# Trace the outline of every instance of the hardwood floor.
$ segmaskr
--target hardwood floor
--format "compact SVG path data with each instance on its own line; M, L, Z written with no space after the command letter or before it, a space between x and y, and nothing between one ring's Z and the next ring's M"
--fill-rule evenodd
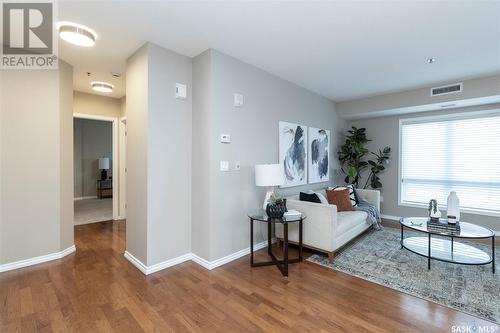
M0 332L201 332L283 332L287 331L306 332L451 332L452 325L492 325L485 321L418 298L307 262L291 265L289 280L283 278L276 267L250 268L247 256L211 271L206 270L193 262L187 262L148 276L142 274L123 257L125 246L125 223L121 221L82 225L75 228L76 253L56 261L0 274ZM256 259L265 258L265 253L261 250Z

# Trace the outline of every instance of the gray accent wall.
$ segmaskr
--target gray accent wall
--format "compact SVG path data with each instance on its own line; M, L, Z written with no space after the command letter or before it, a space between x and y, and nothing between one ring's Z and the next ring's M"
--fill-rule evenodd
M363 127L367 128L367 137L373 140L368 144L368 148L373 151L385 146L390 146L392 150L392 157L390 163L385 171L379 175L384 186L381 192L383 196L383 201L381 204L381 210L382 214L399 217L406 216L424 216L428 213L425 208L417 208L398 205L398 194L399 178L398 174L399 162L399 119L420 117L478 111L483 110L500 109L500 104L494 104L485 106L464 108L458 109L435 112L424 112L405 115L358 120L349 122L349 126ZM485 226L500 232L500 219L496 217L462 213L462 219ZM467 155L463 158L470 158Z
M98 169L98 160L101 156L110 158L110 168L108 171L108 176L112 176L112 123L107 121L74 118L74 163L75 167L74 178L74 198L91 197L96 196L96 181L100 178L101 170Z
M254 177L254 164L278 163L278 121L287 121L332 130L331 159L331 171L332 178L337 174L338 166L335 153L343 133L345 122L338 118L332 101L257 68L214 50L209 50L194 58L193 81L195 100L193 107L193 241L192 248L194 253L207 260L214 260L247 248L249 244L249 222L246 214L252 210L260 208L265 194L265 189L256 187ZM295 194L302 190L323 188L336 183L333 179L329 182L283 189L279 191L282 195ZM240 93L244 95L244 106L240 108L233 107L233 93ZM230 162L230 172L219 172L219 163L222 159ZM218 141L221 133L231 134L231 144L223 144ZM255 242L261 242L267 233L258 227L255 233ZM241 161L241 171L234 170L235 161Z
M191 252L191 167L192 107L191 103L192 85L192 59L149 43L147 43L127 60L127 98L126 103L127 125L127 187L127 251L146 265L150 266ZM188 98L184 100L175 99L175 82L186 84L188 88Z
M58 252L73 245L73 201L72 190L73 186L72 131L72 90L73 68L59 59L59 70L2 70L0 76L0 125L0 170L1 192L0 213L0 265Z

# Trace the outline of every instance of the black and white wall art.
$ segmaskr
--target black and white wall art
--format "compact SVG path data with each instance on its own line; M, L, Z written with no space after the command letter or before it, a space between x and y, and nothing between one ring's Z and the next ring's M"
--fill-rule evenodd
M279 121L279 159L284 168L285 182L281 187L289 187L307 184L307 128L308 127L292 123Z
M330 131L328 130L309 127L309 134L308 171L308 183L312 184L313 183L326 182L330 179L329 175L330 149Z

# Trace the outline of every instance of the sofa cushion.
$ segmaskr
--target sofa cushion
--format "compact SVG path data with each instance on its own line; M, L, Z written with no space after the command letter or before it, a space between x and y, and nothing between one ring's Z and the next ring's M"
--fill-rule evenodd
M350 211L346 212L337 212L337 230L338 236L346 232L360 224L366 223L367 217L367 213L363 211Z

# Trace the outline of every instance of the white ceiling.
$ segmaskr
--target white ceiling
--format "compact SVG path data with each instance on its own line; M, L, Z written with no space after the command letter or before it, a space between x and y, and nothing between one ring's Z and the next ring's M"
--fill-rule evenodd
M500 73L500 2L458 1L442 1L298 2L212 2L66 1L59 1L59 19L87 25L98 33L96 46L89 49L77 47L60 40L60 56L75 67L75 90L91 92L89 82L93 80L106 81L117 85L112 97L122 97L125 93L124 80L111 78L110 71L125 72L125 60L142 44L149 41L193 58L208 48L213 48L261 68L336 101L340 101L420 87L445 82ZM432 66L425 62L430 56L438 59ZM85 75L87 71L92 73L91 79Z

